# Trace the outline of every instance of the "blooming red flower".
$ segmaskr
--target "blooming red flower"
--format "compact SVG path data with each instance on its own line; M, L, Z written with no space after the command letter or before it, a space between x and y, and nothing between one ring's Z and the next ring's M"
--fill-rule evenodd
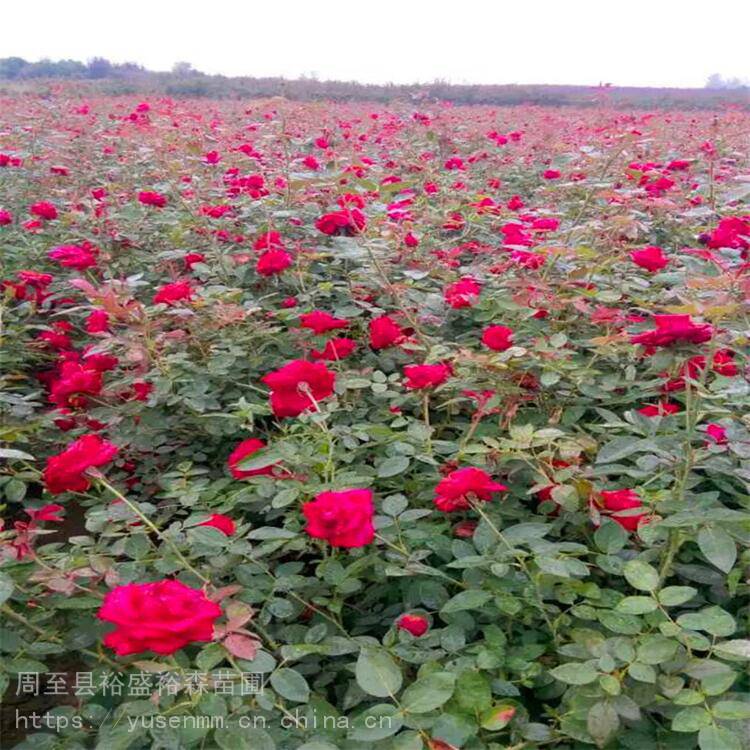
M314 408L316 403L328 397L333 393L335 382L335 374L327 369L325 365L301 360L294 360L281 368L264 376L261 380L271 389L270 400L272 410L276 417L294 417L309 409Z
M471 508L471 500L490 501L493 493L507 490L507 486L492 481L491 477L484 471L475 467L468 467L452 471L436 485L434 502L439 511L450 512Z
M547 180L552 180L560 178L561 175L560 171L552 169L547 169L542 173L543 178Z
M335 235L340 235L351 236L362 232L366 226L366 220L364 215L358 208L354 208L325 214L318 218L315 223L316 228L322 233L330 236Z
M204 522L197 524L197 526L209 526L217 529L227 536L232 536L236 530L236 524L230 517L222 514L211 514L211 516Z
M444 296L446 302L451 308L458 309L473 306L477 301L481 290L481 286L473 277L465 277L450 285L445 289Z
M637 410L637 412L647 417L665 416L678 413L680 410L680 404L664 401L657 404L647 405Z
M44 220L54 220L59 216L56 207L51 203L43 201L35 203L30 206L29 210L32 215Z
M109 328L109 316L107 312L103 310L93 310L86 319L85 326L87 332L92 334L108 332Z
M369 325L370 345L372 348L377 350L391 347L399 343L404 337L403 331L393 318L387 315L383 315L370 321Z
M242 479L255 476L260 476L264 475L269 476L274 474L275 467L278 466L278 462L270 465L255 469L240 469L239 465L243 461L266 447L265 441L255 438L249 438L240 442L234 449L228 458L227 462L231 475L236 479Z
M102 389L102 376L100 370L92 366L87 362L83 365L74 361L68 361L61 365L58 376L51 382L49 401L59 407L81 407L87 403L86 395L98 395Z
M366 546L374 540L374 529L372 521L374 510L372 491L368 489L347 489L340 491L326 491L316 496L314 500L303 504L302 511L307 520L306 533L312 537L327 540L332 546L349 548Z
M710 423L706 428L706 434L710 437L712 441L718 445L722 445L728 443L728 438L724 427L715 423Z
M57 262L63 267L72 268L79 270L84 270L96 265L96 248L90 245L62 245L54 248L48 252L48 257Z
M628 531L635 531L648 515L646 511L635 514L631 511L643 507L642 501L635 491L627 489L612 491L600 491L599 496L599 506L604 514L608 515L613 520Z
M715 372L723 376L728 377L736 376L739 372L738 366L734 363L734 354L731 350L723 349L719 349L714 355L712 367Z
M173 305L178 302L184 300L191 300L194 292L189 281L167 283L159 288L153 298L153 304L163 303L169 305Z
M48 458L43 474L43 479L46 489L52 494L59 494L67 491L84 492L90 488L92 482L84 473L90 468L103 466L111 461L118 453L118 448L113 444L103 440L100 436L92 434L80 437L61 453Z
M343 337L339 337L328 341L322 351L312 350L311 355L314 360L327 360L334 361L343 359L352 354L356 347L356 342L352 339Z
M208 599L203 591L189 587L177 580L163 580L144 584L133 583L117 587L107 594L98 613L98 619L116 624L116 629L104 638L104 645L113 649L120 656L150 651L162 655L168 655L193 642L212 641L214 621L222 614L221 607Z
M328 313L323 311L316 310L311 312L300 315L301 327L312 330L315 334L319 335L331 330L347 328L350 324L348 320L336 318Z
M750 249L750 216L743 217L728 217L721 219L717 227L710 235L707 243L709 248L716 249L720 248L743 249Z
M13 215L8 211L4 210L0 210L0 226L10 225L13 221Z
M195 252L191 252L186 254L183 259L184 265L186 270L192 270L193 266L198 263L204 263L206 258L204 254Z
M168 200L166 196L154 191L140 191L138 194L138 200L141 204L161 208L167 205Z
M406 378L405 387L411 390L418 390L437 387L446 381L452 374L452 368L450 364L446 363L437 363L439 364L409 365L404 368L404 374Z
M501 352L510 348L513 344L513 330L508 327L500 325L493 325L484 329L481 340L484 345L495 351Z
M649 347L662 347L683 341L691 343L702 343L711 339L714 329L710 324L695 324L689 315L680 315L664 314L652 316L657 328L631 336L631 343L643 345Z
M256 266L256 270L260 275L269 276L280 274L293 263L292 256L284 250L278 249L270 249L259 256Z
M284 243L280 233L277 231L267 231L259 236L255 241L253 245L253 249L259 252L263 250L278 249L284 249Z
M649 246L639 250L635 250L630 253L631 260L637 265L653 273L664 268L670 262L669 258L665 256L662 248L655 246Z
M396 627L401 630L405 630L415 637L419 637L425 634L429 628L429 623L426 617L421 615L403 614L398 619L396 623Z

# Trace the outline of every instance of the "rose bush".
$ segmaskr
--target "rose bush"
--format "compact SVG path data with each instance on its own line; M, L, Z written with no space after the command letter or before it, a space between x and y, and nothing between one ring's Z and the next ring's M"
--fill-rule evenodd
M747 112L633 114L608 109L464 108L440 104L372 106L89 98L61 89L46 99L30 94L2 100L0 126L0 241L3 253L0 587L0 690L17 697L27 675L92 673L92 689L60 691L44 708L57 716L80 715L83 725L7 736L19 748L218 748L391 749L601 748L735 750L749 745L750 403L747 306L750 299ZM148 726L127 720L154 715L222 718L222 725ZM243 690L247 674L257 675L262 692Z

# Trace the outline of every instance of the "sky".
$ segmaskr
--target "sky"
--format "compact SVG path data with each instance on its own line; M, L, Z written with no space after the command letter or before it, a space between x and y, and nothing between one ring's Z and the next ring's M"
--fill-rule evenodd
M154 70L169 70L176 61L187 61L202 72L235 75L296 77L309 74L324 79L409 83L443 80L453 83L527 83L701 87L712 72L728 77L750 78L748 43L750 4L747 0L463 0L253 0L38 0L3 3L3 28L0 57L19 56L29 60L70 58L84 61L98 55L116 62L134 61Z

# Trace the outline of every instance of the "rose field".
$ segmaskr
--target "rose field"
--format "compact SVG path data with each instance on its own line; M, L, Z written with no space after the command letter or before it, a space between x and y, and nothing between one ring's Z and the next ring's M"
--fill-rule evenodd
M0 99L0 574L2 747L119 750L365 750L509 750L599 748L635 750L741 750L750 746L750 112L737 107L715 112L627 111L607 108L463 107L426 100L383 104L89 97L60 86L44 96L25 93Z

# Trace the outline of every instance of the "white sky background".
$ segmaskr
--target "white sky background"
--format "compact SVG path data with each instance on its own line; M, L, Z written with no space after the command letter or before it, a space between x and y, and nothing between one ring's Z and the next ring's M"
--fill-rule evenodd
M83 60L99 55L116 62L134 61L156 70L169 70L175 61L187 61L203 72L236 75L297 77L314 73L318 78L378 82L428 82L439 78L454 83L550 83L701 87L712 72L728 77L750 78L750 1L742 0L369 0L74 0L3 1L0 57L16 55L28 60L69 58Z

